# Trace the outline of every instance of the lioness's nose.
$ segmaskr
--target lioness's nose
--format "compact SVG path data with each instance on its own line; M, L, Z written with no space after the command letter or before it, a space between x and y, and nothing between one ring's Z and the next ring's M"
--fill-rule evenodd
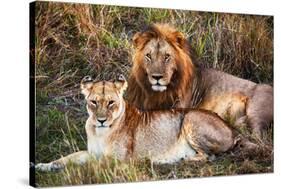
M163 78L163 75L159 74L154 74L156 75L152 75L152 78L156 79L154 80L159 80Z
M97 121L101 123L102 124L108 119L104 118L97 118Z

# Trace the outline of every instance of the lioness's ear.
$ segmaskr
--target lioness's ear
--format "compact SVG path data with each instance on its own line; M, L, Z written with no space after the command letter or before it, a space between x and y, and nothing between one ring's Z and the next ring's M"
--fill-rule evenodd
M132 42L133 40L133 45L135 48L139 45L139 41L141 34L142 33L138 32L133 36Z
M123 95L125 91L126 90L128 85L126 80L124 76L125 75L120 74L122 75L119 75L117 79L114 83L117 89L121 95Z
M177 43L180 48L184 48L186 44L186 39L183 33L182 33L178 31L177 31L173 33L174 38L176 43Z
M94 82L91 76L85 76L81 81L80 88L81 86L81 93L85 95L86 96L88 96L90 92L91 87L92 89L93 83Z

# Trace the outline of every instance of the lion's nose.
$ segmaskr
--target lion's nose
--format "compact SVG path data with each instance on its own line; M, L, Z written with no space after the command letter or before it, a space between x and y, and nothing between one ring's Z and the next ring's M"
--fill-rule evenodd
M104 118L97 118L97 121L101 123L102 124L108 119Z
M163 75L157 74L158 75L154 74L156 75L152 75L152 78L158 81L159 80L163 78Z

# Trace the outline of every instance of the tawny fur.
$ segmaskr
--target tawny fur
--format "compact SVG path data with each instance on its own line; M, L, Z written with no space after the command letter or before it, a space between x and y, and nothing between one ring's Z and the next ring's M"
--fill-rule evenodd
M143 110L154 110L175 108L198 108L198 107L216 112L226 120L229 118L227 112L231 112L230 115L236 124L242 121L239 120L241 112L245 112L244 122L250 126L255 134L260 137L264 128L273 122L273 88L269 85L263 84L259 84L219 71L212 69L201 69L195 66L192 50L183 34L167 24L153 24L143 31L135 34L133 41L135 48L133 59L133 66L129 80L128 97L128 101ZM156 81L151 76L156 74L163 76L157 87L152 87ZM236 93L248 100L245 104L243 99L239 102L238 97L231 102L230 101ZM227 101L230 106L226 106L225 100ZM167 54L169 59L165 62ZM164 83L163 87L160 83ZM245 106L241 106L244 102Z
M208 101L205 101L198 106L198 108L203 109L209 110L217 113L221 118L225 118L226 119L234 125L234 126L239 127L245 126L247 123L246 109L248 98L248 97L240 93L224 93L226 94L216 96L212 96Z
M63 168L65 164L72 160L75 163L82 164L91 157L99 158L105 156L109 156L114 157L120 160L147 158L156 163L173 163L182 160L199 160L206 159L209 154L215 154L223 152L233 148L237 141L239 136L233 132L219 116L206 110L182 109L151 111L142 111L127 103L123 98L123 93L127 85L126 81L107 82L109 81L94 82L85 80L81 85L82 92L85 96L89 117L85 125L88 142L88 152L78 152L52 162L45 164L39 164L36 166L38 170L49 171ZM101 123L99 118L105 118Z

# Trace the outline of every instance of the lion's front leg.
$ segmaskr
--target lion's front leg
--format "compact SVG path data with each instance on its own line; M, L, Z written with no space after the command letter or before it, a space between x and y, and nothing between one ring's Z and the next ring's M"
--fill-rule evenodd
M35 168L36 170L48 172L49 171L58 171L64 169L66 165L67 164L71 162L78 165L82 165L86 163L92 156L86 151L78 151L80 152L76 152L69 155L61 158L57 160L47 163L40 163L35 166Z

